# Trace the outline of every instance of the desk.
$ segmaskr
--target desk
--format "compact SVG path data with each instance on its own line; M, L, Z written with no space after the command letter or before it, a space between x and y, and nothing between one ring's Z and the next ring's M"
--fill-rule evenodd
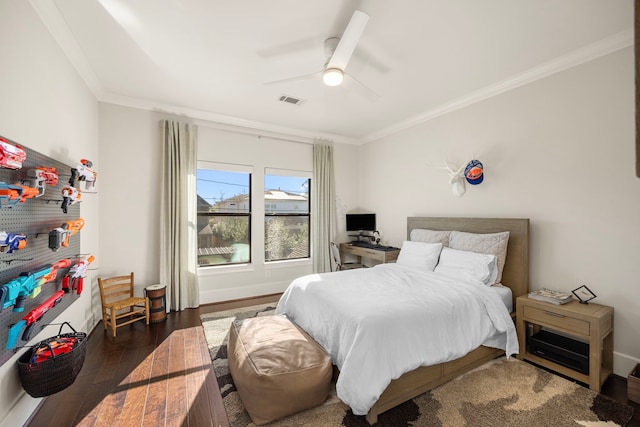
M357 262L361 264L361 257L369 258L383 263L394 262L397 260L400 249L390 250L386 251L373 248L369 248L354 246L352 246L346 243L341 243L340 246L341 258L345 254L353 255L357 257Z

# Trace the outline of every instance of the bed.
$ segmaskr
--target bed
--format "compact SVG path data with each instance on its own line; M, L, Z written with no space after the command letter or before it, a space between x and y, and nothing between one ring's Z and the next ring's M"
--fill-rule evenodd
M366 420L371 424L376 423L378 415L504 353L504 348L513 350L513 328L512 319L502 302L485 286L455 283L461 293L455 295L466 307L462 311L448 300L449 288L455 285L445 277L435 277L432 272L406 270L406 266L382 265L372 269L306 276L295 280L287 290L278 304L277 311L286 314L296 323L312 335L331 355L337 367L342 368L337 385L339 397L352 407L354 413L366 415ZM413 230L452 230L480 234L509 232L507 251L500 282L510 289L510 306L514 307L515 298L528 292L528 247L529 219L409 217L407 221L407 241ZM423 317L427 311L454 319L461 317L464 311L487 314L486 319L478 316L478 325L464 331L462 343L450 341L443 345L450 332L447 328L459 328L453 320L434 322L437 318L430 318L425 323ZM419 330L420 339L416 341L414 332L399 327L392 336L383 322L378 322L384 314L410 323L436 325ZM438 292L426 291L427 280L447 282ZM412 365L407 354L415 350L425 363ZM385 280L403 288L403 292L394 292L386 287ZM424 297L435 303L426 311L418 299ZM368 283L372 292L366 292L356 286L358 281ZM356 326L340 327L351 323L343 322L343 317L351 322L354 317ZM434 355L422 353L426 347L437 353L448 353ZM404 295L397 302L391 305L395 293ZM353 366L361 363L360 372L355 373ZM374 332L366 332L365 326L372 327ZM366 315L366 310L372 306L376 308ZM442 363L430 361L435 360L450 360ZM416 280L426 280L417 286ZM376 372L375 376L362 373ZM380 351L380 346L385 345L384 351ZM429 339L428 345L422 341Z

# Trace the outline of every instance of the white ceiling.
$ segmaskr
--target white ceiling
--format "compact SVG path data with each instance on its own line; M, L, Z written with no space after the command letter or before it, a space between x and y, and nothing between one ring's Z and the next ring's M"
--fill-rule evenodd
M191 117L308 137L324 137L343 142L365 142L467 104L633 44L633 0L325 0L321 1L273 0L218 1L213 0L29 0L99 100L185 114ZM379 95L376 99L348 78L340 87L325 87L319 77L266 85L270 81L319 72L325 63L324 39L342 34L355 8L371 17L345 71ZM305 100L299 106L278 101L282 94Z

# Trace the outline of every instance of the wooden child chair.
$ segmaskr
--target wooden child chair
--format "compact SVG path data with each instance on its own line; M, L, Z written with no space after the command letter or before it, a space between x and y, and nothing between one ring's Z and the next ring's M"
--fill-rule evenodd
M145 320L147 325L149 325L150 314L149 313L149 303L147 297L134 297L134 274L132 271L130 275L118 276L104 279L98 278L102 308L102 318L105 331L108 325L111 328L113 337L116 337L116 328L127 325L140 320ZM119 319L129 318L125 321L119 322Z

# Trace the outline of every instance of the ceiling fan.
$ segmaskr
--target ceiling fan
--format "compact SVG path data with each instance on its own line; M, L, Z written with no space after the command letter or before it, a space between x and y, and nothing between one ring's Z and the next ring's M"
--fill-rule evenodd
M335 37L331 37L325 40L324 45L326 60L322 70L309 74L271 81L264 84L272 85L281 83L320 77L321 76L324 84L328 86L339 86L343 83L345 75L350 78L368 92L367 96L374 99L379 97L375 92L356 79L345 71L348 64L368 22L369 16L365 13L359 10L355 10L341 38Z

